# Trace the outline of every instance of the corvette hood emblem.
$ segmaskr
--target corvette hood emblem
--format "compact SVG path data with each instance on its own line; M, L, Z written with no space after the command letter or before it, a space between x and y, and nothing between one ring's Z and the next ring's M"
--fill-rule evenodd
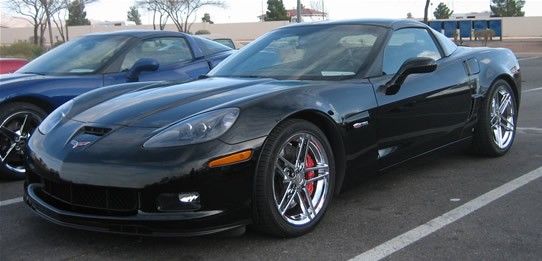
M91 143L92 142L79 142L75 140L73 140L69 143L74 146L71 148L74 149L78 147L82 147L87 145Z

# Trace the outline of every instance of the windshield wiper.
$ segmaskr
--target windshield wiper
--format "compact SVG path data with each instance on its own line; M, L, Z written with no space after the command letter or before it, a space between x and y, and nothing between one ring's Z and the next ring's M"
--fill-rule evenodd
M267 78L267 77L255 75L234 75L234 77L247 78Z
M33 72L22 72L22 74L32 74L43 75L47 75L45 73Z

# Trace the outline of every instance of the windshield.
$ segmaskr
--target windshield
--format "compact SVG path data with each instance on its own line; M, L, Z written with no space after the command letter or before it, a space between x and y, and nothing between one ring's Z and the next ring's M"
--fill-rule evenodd
M339 79L352 78L365 68L370 56L381 45L386 31L385 27L361 25L314 25L312 26L299 26L282 28L271 32L260 38L229 58L209 73L209 76L228 77L266 77L280 79Z
M111 36L98 35L94 36L85 36L65 43L55 48L39 57L17 71L19 73L56 74L91 74L96 72L122 49L131 38L128 36Z

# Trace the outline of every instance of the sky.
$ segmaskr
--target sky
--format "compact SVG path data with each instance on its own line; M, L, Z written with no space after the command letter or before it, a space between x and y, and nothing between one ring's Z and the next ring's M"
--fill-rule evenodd
M415 18L423 18L423 14L425 2L424 0L323 0L325 11L328 13L328 18L334 20L357 18L373 18L377 17L388 18L405 18L410 11ZM218 23L258 22L257 16L261 15L267 8L267 0L221 0L226 4L225 8L208 7L202 9L197 12L196 22L200 22L204 13L209 13L213 22ZM125 21L127 16L127 12L130 6L134 5L135 0L99 0L98 2L90 4L86 6L87 18L92 20L107 21ZM490 0L458 0L452 1L440 0L435 0L430 8L430 15L441 1L457 14L461 13L489 11ZM523 10L527 16L542 16L542 0L526 0L526 4ZM140 10L143 24L152 24L152 15L144 10ZM286 9L295 9L298 0L283 0ZM301 3L310 8L322 0L302 0ZM1 13L9 13L3 7ZM6 0L0 0L2 3Z

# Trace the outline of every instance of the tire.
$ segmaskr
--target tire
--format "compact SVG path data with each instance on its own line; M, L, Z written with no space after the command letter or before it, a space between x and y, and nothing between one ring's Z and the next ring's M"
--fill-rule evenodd
M270 134L262 150L259 161L255 178L254 199L255 215L254 219L256 229L268 234L284 237L300 236L309 232L317 225L322 218L332 198L335 184L335 165L331 147L324 133L312 123L302 120L287 120L278 125Z
M0 106L0 178L13 180L24 179L26 171L24 167L23 156L23 150L28 140L33 132L38 126L47 114L44 110L32 104L19 102L15 102Z
M509 84L504 80L496 80L492 85L482 103L480 119L479 118L478 127L475 133L472 149L475 153L485 156L495 157L504 155L511 147L513 143L516 131L517 115L518 108L516 98Z

